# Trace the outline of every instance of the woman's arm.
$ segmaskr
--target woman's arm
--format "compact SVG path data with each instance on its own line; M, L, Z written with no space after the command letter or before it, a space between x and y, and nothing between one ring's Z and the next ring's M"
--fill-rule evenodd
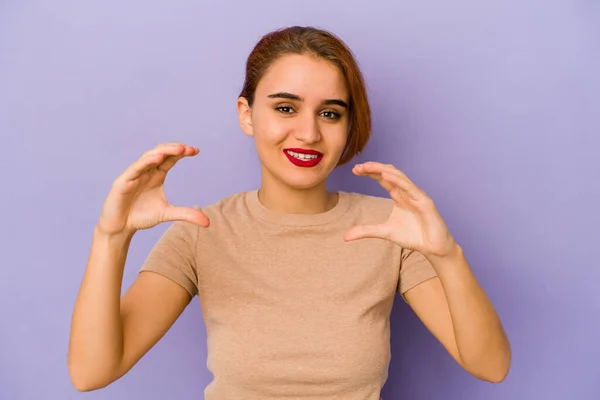
M424 324L463 368L477 378L496 383L503 381L508 373L511 361L511 352L510 345L499 318L492 304L472 273L460 246L455 245L454 250L444 257L427 257L437 272L438 277L426 281L407 291L404 295L406 301Z
M105 235L96 228L87 266L73 312L68 353L68 368L72 383L79 391L91 391L107 386L129 371L135 364L169 329L189 303L191 296L183 287L158 274L146 272L140 274L121 299L121 294L123 271L131 237Z
M354 166L353 173L359 176L367 176L376 180L389 192L394 204L388 220L378 224L353 227L345 233L344 238L349 241L365 238L378 238L388 240L406 249L416 251L429 260L437 273L437 277L426 281L406 291L404 297L419 317L459 363L474 376L493 382L501 382L508 373L511 357L510 346L499 319L487 296L474 277L460 247L455 241L431 198L402 172L393 166L374 162L368 162Z
M209 220L202 212L193 208L174 206L167 201L164 192L164 184L167 174L180 159L197 155L200 149L177 143L159 145L146 152L115 179L104 202L98 223L95 229L87 265L73 311L68 354L68 368L73 385L82 392L106 386L127 372L165 333L189 303L193 292L158 274L146 273L140 274L122 299L121 296L123 272L131 240L138 230L151 228L163 222L184 221L205 227L209 226ZM189 235L176 238L168 238L161 247L168 247L175 242L183 248L173 256L167 256L171 263L193 271L192 252L188 251L193 245ZM166 260L159 260L158 264L167 264ZM160 253L154 248L153 254Z

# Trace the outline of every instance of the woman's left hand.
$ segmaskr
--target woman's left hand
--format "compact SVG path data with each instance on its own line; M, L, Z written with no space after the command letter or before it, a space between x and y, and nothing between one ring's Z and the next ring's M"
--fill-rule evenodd
M352 171L356 176L368 176L379 182L389 193L394 202L394 206L388 220L384 224L356 226L345 232L344 239L348 241L364 238L379 238L391 241L402 247L415 250L426 256L433 256L442 257L448 255L454 248L455 242L433 201L402 172L391 165L386 165L374 162L355 165Z

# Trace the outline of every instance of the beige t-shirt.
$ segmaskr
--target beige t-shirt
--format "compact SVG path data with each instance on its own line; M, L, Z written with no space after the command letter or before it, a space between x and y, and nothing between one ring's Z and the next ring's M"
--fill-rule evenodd
M436 275L431 265L419 252L406 250L386 240L367 238L347 243L343 239L344 232L354 225L386 222L394 203L389 199L340 191L338 204L331 210L318 214L282 214L265 208L259 201L257 190L233 195L202 209L211 221L210 227L204 228L185 222L175 222L167 230L150 253L141 270L159 273L178 283L194 296L198 293L207 330L208 359L206 364L215 377L205 390L205 400L260 400L298 398L315 400L346 399L377 400L388 375L390 356L390 333L389 318L395 294L403 292Z

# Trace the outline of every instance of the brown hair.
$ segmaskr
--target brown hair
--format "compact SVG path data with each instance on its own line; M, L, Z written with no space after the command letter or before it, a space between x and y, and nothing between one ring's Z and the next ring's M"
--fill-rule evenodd
M340 38L327 31L311 27L294 26L271 32L262 37L256 45L247 59L246 68L246 74L243 88L239 96L247 99L249 105L252 106L256 89L260 80L275 60L286 54L311 54L331 62L338 67L344 76L350 94L349 113L349 133L345 148L339 161L339 165L345 164L364 149L371 135L371 112L368 100L363 76L351 51Z

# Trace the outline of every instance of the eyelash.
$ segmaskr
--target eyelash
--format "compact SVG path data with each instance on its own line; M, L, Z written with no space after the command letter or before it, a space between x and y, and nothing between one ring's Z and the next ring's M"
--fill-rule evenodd
M326 113L331 114L331 116L326 118L330 120L336 120L340 118L341 116L338 112L334 111L325 111L321 114ZM283 105L275 108L278 111L285 114L292 114L291 112L285 111L283 110L289 109L293 109L293 106Z

